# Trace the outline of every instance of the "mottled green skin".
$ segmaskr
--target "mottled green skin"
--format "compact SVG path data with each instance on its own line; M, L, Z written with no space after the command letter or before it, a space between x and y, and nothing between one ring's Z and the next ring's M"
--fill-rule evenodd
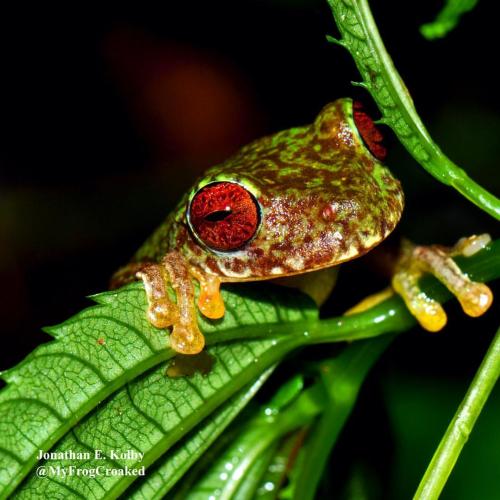
M400 184L386 167L371 155L360 138L353 121L351 99L340 99L325 107L312 125L288 130L254 141L225 162L209 169L205 175L181 201L177 208L136 254L133 262L158 262L168 251L177 250L193 265L205 272L219 276L222 281L237 281L273 278L301 273L335 265L362 255L387 237L399 220L403 207L403 195ZM200 188L209 183L222 180L238 182L247 188L259 202L262 209L261 223L255 237L239 250L230 252L213 252L197 240L188 227L186 213L191 199Z

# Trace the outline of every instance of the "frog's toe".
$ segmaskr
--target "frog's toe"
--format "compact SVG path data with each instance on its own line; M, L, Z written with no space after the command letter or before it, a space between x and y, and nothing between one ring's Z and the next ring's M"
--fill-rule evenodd
M161 267L157 264L149 264L143 266L141 270L136 273L136 277L142 280L144 284L148 301L147 318L152 325L158 328L166 328L171 326L178 320L179 314L177 305L170 300L166 291L166 278Z
M202 314L206 317L210 319L219 319L223 317L225 312L225 308L224 303L220 296L216 298L209 296L204 296L201 293L198 302L198 306Z
M177 320L178 316L178 310L176 305L166 298L162 298L160 299L152 300L147 312L147 317L150 323L157 328L166 328L172 326Z
M175 323L170 338L170 345L172 349L181 354L192 355L200 353L203 349L205 345L205 340L203 335L200 331L196 322L188 324Z
M457 297L465 313L473 317L478 317L485 313L489 308L493 300L493 295L489 287L482 283L471 282L466 288L457 295Z
M488 233L483 233L483 234L466 237L461 238L452 249L452 253L458 255L462 255L468 257L473 255L487 246L491 241L491 237Z
M434 332L440 330L446 325L447 319L446 313L440 304L422 291L418 285L418 281L423 273L418 271L412 266L407 267L403 265L393 277L392 281L392 285L394 289L403 299L409 310L424 329Z
M480 316L487 311L493 300L492 292L487 285L471 281L469 277L461 271L451 257L457 255L470 256L483 248L490 240L488 234L461 239L452 249L439 246L415 246L406 242L403 248L403 253L392 280L393 287L397 293L401 295L410 310L424 328L430 331L438 331L446 325L446 315L441 305L429 297L420 289L418 282L422 275L429 273L433 275L448 288L451 293L458 299L465 313L474 317Z
M176 252L169 252L163 259L162 263L167 271L171 283L176 295L176 299L179 316L178 320L174 323L172 332L170 336L170 347L181 354L197 354L202 351L205 344L205 339L198 326L196 311L194 302L195 298L194 289L192 281L192 274L190 273L188 265L183 256Z
M426 330L430 332L437 332L444 328L447 322L447 316L440 303L425 295L423 297L415 300L413 309L409 308L421 326Z
M223 317L225 312L225 306L220 291L220 287L221 281L219 277L205 273L194 266L190 266L190 271L191 275L196 278L200 286L200 290L197 304L200 311L204 316L210 319L218 319Z
M489 308L493 301L493 295L489 287L483 283L479 283L468 280L459 286L455 293L465 313L473 317L477 317L485 313ZM491 242L491 238L489 234L483 234L479 235L474 235L470 237L461 238L457 243L450 251L450 255L461 255L465 257L471 256L484 248Z

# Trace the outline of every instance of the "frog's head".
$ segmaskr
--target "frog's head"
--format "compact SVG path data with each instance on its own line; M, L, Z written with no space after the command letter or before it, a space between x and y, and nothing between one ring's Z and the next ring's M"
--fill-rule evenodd
M228 281L263 279L301 273L335 265L363 254L382 241L396 226L403 208L403 194L399 183L381 162L385 155L380 134L369 117L350 99L344 98L327 105L312 125L288 130L255 141L222 164L208 170L205 177L197 183L183 204L183 210L178 220L184 226L176 245L193 264Z

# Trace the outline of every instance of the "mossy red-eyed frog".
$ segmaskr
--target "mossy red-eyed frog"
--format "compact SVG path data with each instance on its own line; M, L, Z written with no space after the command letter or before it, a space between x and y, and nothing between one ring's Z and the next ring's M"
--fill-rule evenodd
M149 321L158 328L173 327L169 343L176 352L195 355L203 349L205 342L197 323L193 278L199 282L200 289L197 306L204 316L214 319L224 316L224 305L219 289L221 283L283 278L306 273L317 280L320 273L309 272L331 269L341 263L363 255L387 237L398 223L403 209L403 193L399 182L383 164L385 150L381 143L382 136L366 113L350 99L344 98L327 105L311 125L289 129L255 141L218 166L210 168L183 199L162 225L135 255L132 262L115 274L112 285L117 286L137 278L143 280L147 295ZM482 314L490 305L492 297L487 285L472 282L463 274L450 257L458 252L469 256L489 241L487 235L461 240L454 248L406 246L393 280L393 289L403 297L411 311L428 331L444 327L446 316L440 305L425 295L418 287L418 280L423 272L432 272L458 297L466 313L475 316ZM167 292L169 282L177 296L173 302ZM328 278L333 287L334 278Z

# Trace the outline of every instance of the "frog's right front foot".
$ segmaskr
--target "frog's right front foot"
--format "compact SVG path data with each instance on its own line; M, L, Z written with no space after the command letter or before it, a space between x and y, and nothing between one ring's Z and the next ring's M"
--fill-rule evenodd
M443 328L447 321L446 314L439 303L425 294L420 288L418 282L422 275L428 273L433 275L446 286L459 301L465 313L474 317L482 315L491 305L493 298L491 290L484 284L471 281L460 269L451 258L457 255L470 256L483 248L491 241L490 235L484 234L461 239L455 246L448 248L436 245L428 246L417 246L408 242L404 243L401 257L392 280L392 285L394 289L404 300L409 310L416 318L424 329L431 331L437 331Z

